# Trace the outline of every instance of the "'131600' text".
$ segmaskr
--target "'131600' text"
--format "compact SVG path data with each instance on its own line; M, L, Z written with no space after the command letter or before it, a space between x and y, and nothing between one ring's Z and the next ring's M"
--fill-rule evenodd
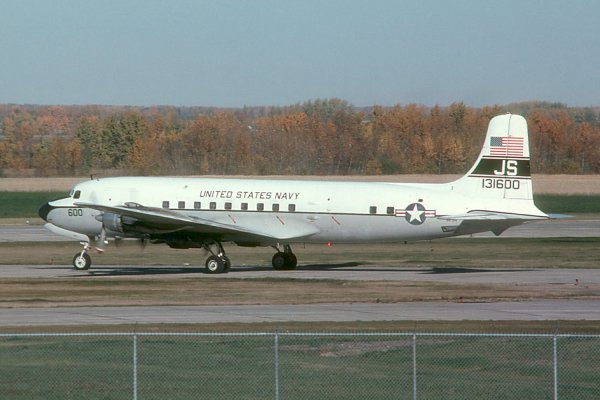
M520 189L520 181L517 179L490 178L489 178L482 178L482 188L491 189L512 189L516 190Z

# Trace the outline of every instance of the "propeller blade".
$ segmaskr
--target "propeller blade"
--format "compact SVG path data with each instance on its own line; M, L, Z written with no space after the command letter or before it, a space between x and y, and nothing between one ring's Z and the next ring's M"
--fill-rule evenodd
M104 252L105 245L109 243L108 242L106 239L106 232L104 228L104 226L101 231L98 239L97 244L95 247L97 252L101 253Z

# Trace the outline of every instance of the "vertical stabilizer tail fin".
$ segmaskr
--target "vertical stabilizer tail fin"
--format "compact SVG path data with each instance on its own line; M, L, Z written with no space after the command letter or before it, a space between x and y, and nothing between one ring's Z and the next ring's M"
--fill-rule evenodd
M452 183L453 190L457 190L468 197L481 200L479 204L488 206L503 204L503 208L507 207L506 200L520 200L516 202L511 202L510 208L514 209L542 214L533 203L533 194L531 181L529 140L526 119L519 115L507 114L494 117L490 122L484 144L477 160L466 175Z

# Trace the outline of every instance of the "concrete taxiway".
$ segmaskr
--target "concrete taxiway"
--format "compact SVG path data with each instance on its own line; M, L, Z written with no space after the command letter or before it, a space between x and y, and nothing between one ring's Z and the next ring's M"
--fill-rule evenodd
M230 323L285 322L324 322L371 321L484 320L600 320L600 301L558 300L542 300L526 302L470 303L422 302L387 304L366 303L348 304L255 305L237 306L161 306L139 307L75 307L0 309L0 326L12 326L89 325L183 323Z

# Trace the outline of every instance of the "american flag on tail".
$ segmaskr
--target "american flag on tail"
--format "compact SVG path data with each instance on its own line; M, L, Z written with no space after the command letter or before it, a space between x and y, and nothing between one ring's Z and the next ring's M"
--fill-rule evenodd
M493 156L516 157L523 157L524 145L524 137L496 137L492 136L490 139L490 155Z

